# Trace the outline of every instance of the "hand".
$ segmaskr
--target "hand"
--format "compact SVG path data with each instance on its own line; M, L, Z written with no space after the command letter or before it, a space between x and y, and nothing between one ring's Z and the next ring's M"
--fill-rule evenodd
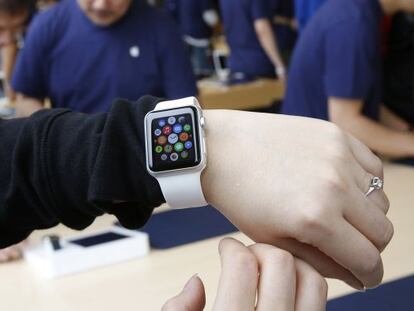
M283 66L277 66L275 70L276 75L278 80L285 81L287 80L287 71L285 67Z
M16 94L12 88L9 80L4 80L4 86L3 84L5 94L7 98L11 101L14 101L16 98Z
M207 122L206 140L208 152L208 165L202 176L202 187L207 200L243 232L255 241L276 246L291 252L294 256L303 259L317 269L322 275L341 279L357 289L376 286L382 281L383 269L380 253L389 242L393 234L393 226L386 216L389 206L388 199L383 191L378 190L366 197L372 176L383 178L382 162L366 147L331 123L314 119L243 112L206 110L205 114Z
M26 242L24 241L20 243L6 248L4 249L0 249L0 263L3 263L13 261L21 258L22 256L22 248L25 244Z
M220 244L219 248L222 266L222 270L213 311L219 311L223 310L230 311L276 310L285 311L291 310L300 311L320 311L325 310L327 291L326 281L312 268L301 260L296 259L287 252L265 244L256 244L247 248L241 242L231 239L223 239ZM200 311L204 309L206 299L203 284L199 277L195 276L190 279L181 293L167 302L163 307L162 311Z

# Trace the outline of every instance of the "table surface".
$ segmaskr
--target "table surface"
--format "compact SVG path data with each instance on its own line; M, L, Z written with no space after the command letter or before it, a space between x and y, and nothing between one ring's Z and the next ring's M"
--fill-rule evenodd
M110 311L117 310L160 310L164 301L178 293L187 280L197 272L205 283L209 309L214 299L220 268L217 248L220 237L207 240L164 251L153 251L146 257L76 275L50 280L42 278L24 261L0 265L0 284L1 300L0 305L3 310L59 311L88 310ZM389 216L395 226L395 235L393 241L383 254L385 269L385 281L397 279L414 273L414 241L413 236L414 210L412 202L414 202L414 169L409 167L385 164L385 189L391 201ZM352 289L338 281L329 280L329 298L335 297L352 292ZM104 228L114 220L110 217L101 217L87 231L94 231ZM67 235L74 235L73 231L61 226L47 231ZM240 233L231 235L249 244L250 240ZM47 232L43 231L34 233L32 240L37 240Z
M202 106L206 109L231 109L250 110L267 108L275 101L280 101L284 98L285 88L285 84L283 81L271 79L260 79L248 83L229 86L225 85L214 78L208 78L198 82L199 94L199 98Z

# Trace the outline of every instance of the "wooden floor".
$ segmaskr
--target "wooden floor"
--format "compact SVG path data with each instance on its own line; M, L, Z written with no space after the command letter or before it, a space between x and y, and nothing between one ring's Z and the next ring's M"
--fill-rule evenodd
M55 280L45 280L38 276L24 261L0 266L0 290L1 296L0 309L10 311L20 310L41 311L76 311L153 310L159 310L165 300L179 292L185 283L193 274L198 273L205 283L208 297L208 311L215 296L215 289L219 275L219 262L217 247L220 237L165 251L153 251L148 257ZM414 273L414 169L390 164L386 164L385 173L386 191L391 201L391 207L389 215L395 226L395 237L383 255L385 267L385 281L393 280ZM348 286L336 281L330 281L329 297L335 297L352 291ZM113 221L112 217L102 217L88 231L101 229ZM51 231L67 235L74 235L70 230L60 227ZM238 232L232 236L249 243L248 239ZM46 232L37 232L33 239L37 239Z

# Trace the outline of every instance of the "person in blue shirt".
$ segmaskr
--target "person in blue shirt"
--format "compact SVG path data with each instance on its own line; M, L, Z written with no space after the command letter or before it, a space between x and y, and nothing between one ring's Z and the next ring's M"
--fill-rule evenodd
M35 13L36 7L36 0L0 0L0 30L1 68L3 73L2 84L4 95L11 100L15 100L15 95L10 85L11 78L16 58L22 38L30 21Z
M43 99L50 98L52 107L63 107L82 112L90 113L107 111L113 98L120 97L132 99L148 94L172 99L195 95L197 91L194 76L188 54L182 42L179 32L173 19L159 10L151 7L143 0L100 1L96 0L64 0L49 11L39 14L29 29L24 48L18 59L12 83L13 87L19 94L16 108L18 115L25 116L43 108Z
M196 75L201 77L211 75L213 71L213 67L211 61L210 40L213 34L213 29L219 24L219 17L212 0L167 0L164 4L167 11L168 11L174 16L178 23L183 39L187 46L190 52L193 68Z
M269 0L271 7L273 27L276 38L280 52L285 64L289 63L291 54L292 54L297 38L297 28L295 16L295 11L294 4L293 0Z
M387 41L388 47L384 60L384 102L393 111L410 123L414 125L414 34L414 14L399 13L394 16L391 22L389 37Z
M221 0L220 4L225 33L228 44L230 48L230 54L228 62L233 82L246 82L259 77L278 77L284 79L286 70L278 46L273 30L271 21L273 17L271 12L269 0Z
M326 0L294 0L295 2L295 13L298 26L300 32L302 32L309 21L321 6Z
M1 67L3 74L2 83L4 94L5 96L12 100L14 99L14 93L10 86L10 81L13 70L16 55L18 51L18 43L19 39L29 23L34 12L36 3L34 0L0 0L0 38L1 60ZM0 263L20 258L22 243L4 249L0 249ZM11 108L7 108L1 112L8 116L12 115Z
M380 24L384 13L391 14L400 11L414 12L414 1L398 0L329 0L312 19L301 36L294 53L289 74L288 86L285 100L282 106L282 113L287 114L330 120L357 137L376 152L392 157L407 157L414 156L414 136L408 123L404 121L382 105L382 77L380 39Z

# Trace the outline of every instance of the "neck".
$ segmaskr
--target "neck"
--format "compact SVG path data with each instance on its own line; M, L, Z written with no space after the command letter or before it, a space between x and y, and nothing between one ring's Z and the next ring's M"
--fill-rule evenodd
M386 15L391 15L395 13L399 10L398 8L399 0L379 0L380 4L381 4L382 8Z

